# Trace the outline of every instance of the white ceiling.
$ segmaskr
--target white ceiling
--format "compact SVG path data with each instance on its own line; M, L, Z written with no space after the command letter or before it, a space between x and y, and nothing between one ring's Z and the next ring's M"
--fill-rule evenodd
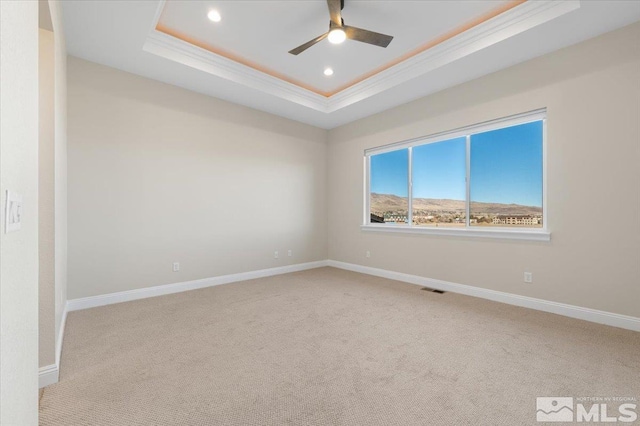
M72 55L195 91L324 128L332 128L575 43L640 20L640 1L602 1L592 0L561 2L572 7L557 7L558 1L542 12L532 12L537 5L550 2L527 2L484 24L483 31L470 30L422 54L418 62L400 64L358 85L327 98L242 66L230 66L211 53L190 51L191 46L178 46L159 39L149 48L163 4L160 0L126 1L89 1L63 0L63 19L68 52ZM368 1L347 0L343 14L346 23L396 36L388 49L348 41L337 47L324 42L295 57L285 52L327 30L328 17L325 1L222 1L178 2L180 11L161 17L173 20L169 24L187 28L199 37L210 39L217 47L233 50L253 61L324 90L330 90L370 69L386 62L446 31L495 7L500 2ZM218 27L201 17L204 9L219 9L223 17ZM320 74L325 65L332 65L337 71L330 80ZM258 31L249 30L260 22L274 23Z
M229 52L324 92L332 92L374 69L384 65L433 39L497 8L508 2L492 0L467 2L449 1L360 1L346 0L342 16L346 24L394 36L394 40L385 48L348 40L340 45L333 45L326 39L298 56L290 55L288 51L326 32L329 26L329 14L326 1L252 1L249 14L246 1L173 1L169 0L165 4L159 24L216 48ZM220 23L212 23L207 17L208 11L214 8L222 15ZM330 77L323 76L324 67L331 67L335 73Z

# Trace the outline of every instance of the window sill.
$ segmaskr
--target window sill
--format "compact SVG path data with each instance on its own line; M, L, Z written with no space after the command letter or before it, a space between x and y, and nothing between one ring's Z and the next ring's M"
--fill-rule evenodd
M361 225L361 230L366 231L415 234L419 234L460 237L501 239L516 240L539 241L550 241L551 237L551 232L544 230L524 230L503 228L483 229L466 228L462 229L448 228L411 227L404 225L370 225Z

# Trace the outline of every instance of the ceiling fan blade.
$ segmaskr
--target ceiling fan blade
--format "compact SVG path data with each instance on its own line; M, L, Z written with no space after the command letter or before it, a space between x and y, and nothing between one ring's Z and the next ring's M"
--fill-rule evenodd
M334 25L338 26L342 26L342 16L341 18L342 0L327 0L330 16L331 21Z
M327 37L328 33L319 36L295 48L288 52L289 53L295 55L297 55L301 53L322 40Z
M367 30L349 26L344 26L343 28L346 34L347 38L353 40L362 42L386 48L392 40L393 36L382 34Z

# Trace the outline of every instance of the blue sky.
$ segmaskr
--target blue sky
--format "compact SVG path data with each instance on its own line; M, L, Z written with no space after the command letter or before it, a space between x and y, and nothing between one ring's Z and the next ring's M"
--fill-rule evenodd
M418 198L427 198L446 199L465 200L466 186L465 180L466 170L466 138L463 137L442 142L429 144L413 148L413 197Z
M471 136L471 200L475 201L536 206L542 206L542 121L538 121ZM413 148L413 174L414 198L441 198L465 200L465 138L458 138L447 141L429 144ZM371 192L393 194L403 197L407 197L408 149L371 156Z
M471 136L471 201L502 203L512 203L530 206L542 207L542 143L543 121L528 123Z
M403 197L408 197L408 149L401 150L375 155L371 157L371 165L370 182L371 192L386 194L392 194Z

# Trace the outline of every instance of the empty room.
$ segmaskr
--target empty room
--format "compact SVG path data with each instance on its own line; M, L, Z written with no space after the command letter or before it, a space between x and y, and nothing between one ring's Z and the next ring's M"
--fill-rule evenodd
M640 1L594 0L468 0L464 1L262 0L2 0L0 14L0 426L241 425L433 425L640 424Z

